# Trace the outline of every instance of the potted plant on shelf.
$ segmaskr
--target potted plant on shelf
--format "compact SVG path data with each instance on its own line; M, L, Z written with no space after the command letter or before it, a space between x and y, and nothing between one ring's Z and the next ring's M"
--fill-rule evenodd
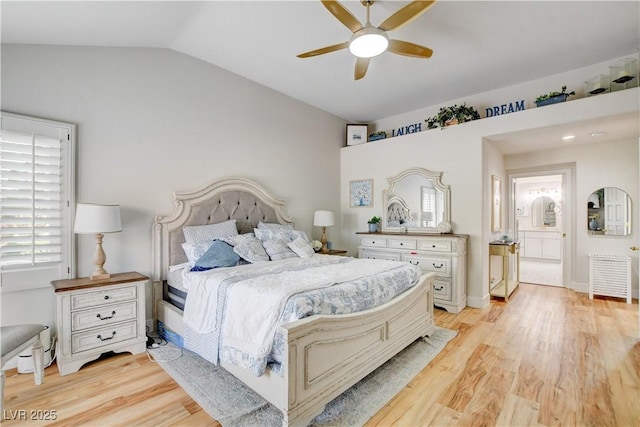
M535 101L537 107L553 104L561 102L565 102L569 96L575 95L575 90L568 93L566 91L566 85L561 87L561 92L553 91L549 93L538 96Z
M377 131L379 132L374 132L369 135L369 140L370 142L379 140L384 139L388 136L387 135L385 131Z
M463 103L462 105L458 106L457 104L447 107L441 107L439 111L435 116L425 119L428 129L433 129L438 127L443 128L452 125L474 120L480 119L480 115L476 109Z
M369 230L369 232L374 233L379 231L378 228L381 218L377 216L373 216L368 222Z

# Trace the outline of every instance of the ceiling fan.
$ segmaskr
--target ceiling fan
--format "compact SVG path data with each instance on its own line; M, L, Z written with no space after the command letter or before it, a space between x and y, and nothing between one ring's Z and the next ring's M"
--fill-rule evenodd
M366 22L363 26L358 19L340 3L334 0L321 0L322 4L344 25L352 31L352 35L349 41L314 50L297 55L298 58L308 58L348 48L352 54L357 57L353 79L358 80L365 76L371 58L387 51L401 55L419 58L430 58L434 52L429 48L406 41L389 39L387 31L395 30L410 22L419 16L435 3L435 0L429 1L415 0L400 9L385 20L376 28L370 22L370 7L375 0L360 0L366 8Z

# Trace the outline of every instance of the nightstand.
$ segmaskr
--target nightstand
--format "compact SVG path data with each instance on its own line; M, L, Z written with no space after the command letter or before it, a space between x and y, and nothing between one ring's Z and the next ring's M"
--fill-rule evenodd
M130 352L134 354L146 351L145 302L145 287L150 278L136 272L112 274L110 278L101 280L92 280L88 278L58 280L51 282L55 292L56 304L56 321L58 345L56 353L57 364L60 375L65 375L78 371L82 365L99 357L106 352Z
M347 255L347 251L346 250L342 250L332 249L325 253L320 252L321 254L330 255L346 256Z

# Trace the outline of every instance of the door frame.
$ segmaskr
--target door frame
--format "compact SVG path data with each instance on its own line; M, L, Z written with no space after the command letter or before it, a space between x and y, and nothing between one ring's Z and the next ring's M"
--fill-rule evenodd
M563 165L558 167L548 166L525 170L506 171L508 179L508 200L507 200L509 224L514 228L514 236L518 230L515 229L516 223L515 188L514 181L517 178L552 175L562 175L562 228L564 234L562 240L562 286L571 289L575 288L572 280L574 265L574 256L573 252L574 240L574 220L575 204L573 190L575 183L573 182L575 175L573 166Z

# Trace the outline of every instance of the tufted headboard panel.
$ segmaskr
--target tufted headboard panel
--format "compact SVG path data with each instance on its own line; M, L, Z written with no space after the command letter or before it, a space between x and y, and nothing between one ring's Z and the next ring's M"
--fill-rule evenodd
M274 223L291 224L293 220L283 213L285 202L269 195L259 184L244 178L225 178L197 191L174 194L175 207L174 214L167 216L156 216L153 228L153 257L154 263L153 270L154 280L164 280L169 266L178 264L187 261L181 245L184 241L183 226L203 225L222 222L232 219L236 219L236 226L240 234L252 232L260 221Z

